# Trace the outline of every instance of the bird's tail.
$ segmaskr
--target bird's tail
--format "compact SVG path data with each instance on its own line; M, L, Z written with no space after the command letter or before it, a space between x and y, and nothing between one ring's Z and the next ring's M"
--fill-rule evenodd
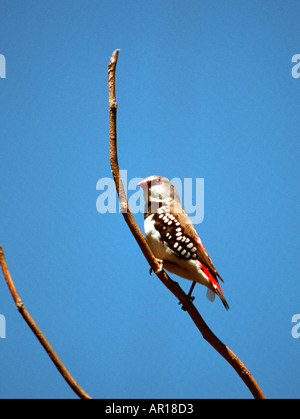
M217 294L221 300L223 304L227 311L229 308L229 306L223 294L219 289L215 289L215 292L209 289L207 289L207 293L206 295L208 300L212 302L215 300L215 295Z
M218 295L222 302L224 306L228 311L229 307L229 306L224 296L220 286L218 282L217 278L215 278L209 270L208 268L203 265L201 265L201 268L210 281L210 286L211 284L212 288L211 290L208 288L208 291L212 291L207 293L207 297L210 301L214 301L214 299L211 294L212 293L214 293Z
M222 292L220 292L217 288L216 293L220 298L223 304L227 311L229 309L229 305L226 300Z

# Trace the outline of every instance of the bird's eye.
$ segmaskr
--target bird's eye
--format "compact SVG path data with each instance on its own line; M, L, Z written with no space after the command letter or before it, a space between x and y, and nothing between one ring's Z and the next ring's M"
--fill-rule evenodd
M157 184L161 184L162 182L161 178L157 178L155 182Z

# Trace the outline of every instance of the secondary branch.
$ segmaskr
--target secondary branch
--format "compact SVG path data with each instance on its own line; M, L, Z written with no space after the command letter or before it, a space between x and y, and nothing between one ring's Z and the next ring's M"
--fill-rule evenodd
M33 319L25 307L19 295L12 279L7 265L2 246L0 246L0 263L4 277L12 296L18 310L34 334L37 338L60 373L68 384L72 389L80 398L85 399L92 399L79 385L74 379L55 352L53 348L42 332Z

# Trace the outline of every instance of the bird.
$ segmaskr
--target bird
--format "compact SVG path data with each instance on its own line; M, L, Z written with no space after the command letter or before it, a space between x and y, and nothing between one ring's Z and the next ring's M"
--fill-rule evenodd
M137 184L142 188L145 205L144 216L144 229L147 242L152 252L160 264L161 270L164 269L183 278L193 281L188 296L192 302L195 297L191 297L192 291L197 282L207 287L207 297L210 301L214 301L216 294L220 299L225 307L228 311L229 307L219 284L219 280L224 282L214 266L192 222L182 206L179 194L174 185L167 178L160 176L154 175L146 178Z

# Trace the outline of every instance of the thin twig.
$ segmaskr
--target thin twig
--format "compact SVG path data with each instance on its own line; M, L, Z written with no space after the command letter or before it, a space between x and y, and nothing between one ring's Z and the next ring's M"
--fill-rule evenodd
M120 174L117 153L117 130L116 126L117 106L115 91L115 73L119 50L116 50L112 56L108 68L109 102L110 147L110 159L112 172L119 198L121 211L126 222L149 264L152 269L163 283L176 297L182 305L186 307L186 310L201 333L204 339L213 346L215 350L219 352L236 371L256 399L264 399L265 397L257 383L249 371L238 357L224 344L217 338L207 325L192 302L190 300L187 295L181 288L178 283L174 281L168 276L164 270L160 271L160 266L150 249L143 235L137 225L129 207L124 188Z
M79 385L74 379L68 371L55 352L53 348L33 319L25 307L19 295L9 272L3 250L2 246L0 246L0 263L3 273L5 279L18 310L41 344L58 370L65 380L76 394L82 399L92 399Z

